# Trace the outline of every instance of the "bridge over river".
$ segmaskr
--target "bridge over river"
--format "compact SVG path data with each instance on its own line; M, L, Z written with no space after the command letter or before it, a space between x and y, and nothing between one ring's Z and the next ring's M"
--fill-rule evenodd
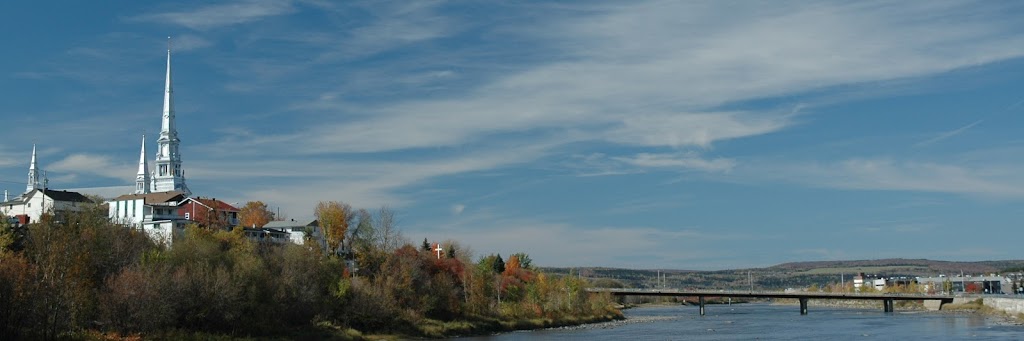
M609 293L614 296L646 296L679 297L698 297L700 309L700 315L705 315L705 297L724 297L729 298L733 297L748 298L780 298L797 299L800 303L800 313L805 316L808 312L807 304L809 299L858 300L879 300L883 302L883 311L888 312L893 312L894 302L898 300L909 301L937 301L939 307L944 304L953 302L953 296L941 295L906 294L882 293L845 293L756 291L703 290L655 289L627 289L605 288L588 288L587 292L598 293Z

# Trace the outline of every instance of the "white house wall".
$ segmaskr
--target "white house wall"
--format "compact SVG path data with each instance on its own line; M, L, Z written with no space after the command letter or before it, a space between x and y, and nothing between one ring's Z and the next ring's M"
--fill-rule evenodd
M115 222L141 228L146 214L146 206L143 199L135 199L112 201L108 203L108 209L109 217Z
M11 204L0 207L0 212L7 216L27 215L32 223L38 222L43 213L51 210L56 211L64 210L67 211L75 211L80 210L82 203L59 201L55 201L48 197L43 195L41 191L37 191L28 198L25 203L19 204Z

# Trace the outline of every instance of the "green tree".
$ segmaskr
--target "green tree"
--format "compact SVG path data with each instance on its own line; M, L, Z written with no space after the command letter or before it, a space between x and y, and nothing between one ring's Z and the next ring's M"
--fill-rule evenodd
M505 263L500 255L501 254L497 254L494 259L493 266L493 271L496 273L500 273L504 272L505 268Z
M511 257L516 257L518 260L520 267L524 269L533 270L532 261L528 254L520 252L520 253L513 254L510 258L511 260Z

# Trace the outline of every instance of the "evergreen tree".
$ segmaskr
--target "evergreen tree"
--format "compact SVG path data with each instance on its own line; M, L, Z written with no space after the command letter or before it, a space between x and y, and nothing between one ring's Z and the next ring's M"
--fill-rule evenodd
M497 254L493 263L493 271L496 273L500 273L504 272L505 268L505 264L500 254Z

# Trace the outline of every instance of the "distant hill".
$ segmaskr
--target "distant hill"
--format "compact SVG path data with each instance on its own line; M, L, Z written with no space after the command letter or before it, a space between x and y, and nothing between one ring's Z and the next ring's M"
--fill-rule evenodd
M921 259L905 259L895 258L893 259L834 261L820 261L785 263L767 268L769 270L779 270L783 271L828 274L851 273L862 272L870 274L891 275L934 276L939 274L956 275L962 272L966 274L982 274L999 273L1009 269L1019 269L1024 267L1024 260L1006 260L967 262L944 261Z
M677 288L726 289L745 289L752 286L756 289L779 289L805 287L815 284L822 285L843 281L850 282L855 274L862 272L866 274L884 276L928 277L942 274L952 277L960 275L961 271L966 275L977 275L999 273L1009 270L1019 271L1024 268L1024 260L1008 260L965 262L929 260L925 259L880 259L876 260L817 261L786 263L764 268L707 271L687 270L657 270L605 268L601 267L585 268L542 268L547 273L581 276L592 280L596 286L609 287L648 288L662 287ZM665 279L659 283L657 279L660 272Z

